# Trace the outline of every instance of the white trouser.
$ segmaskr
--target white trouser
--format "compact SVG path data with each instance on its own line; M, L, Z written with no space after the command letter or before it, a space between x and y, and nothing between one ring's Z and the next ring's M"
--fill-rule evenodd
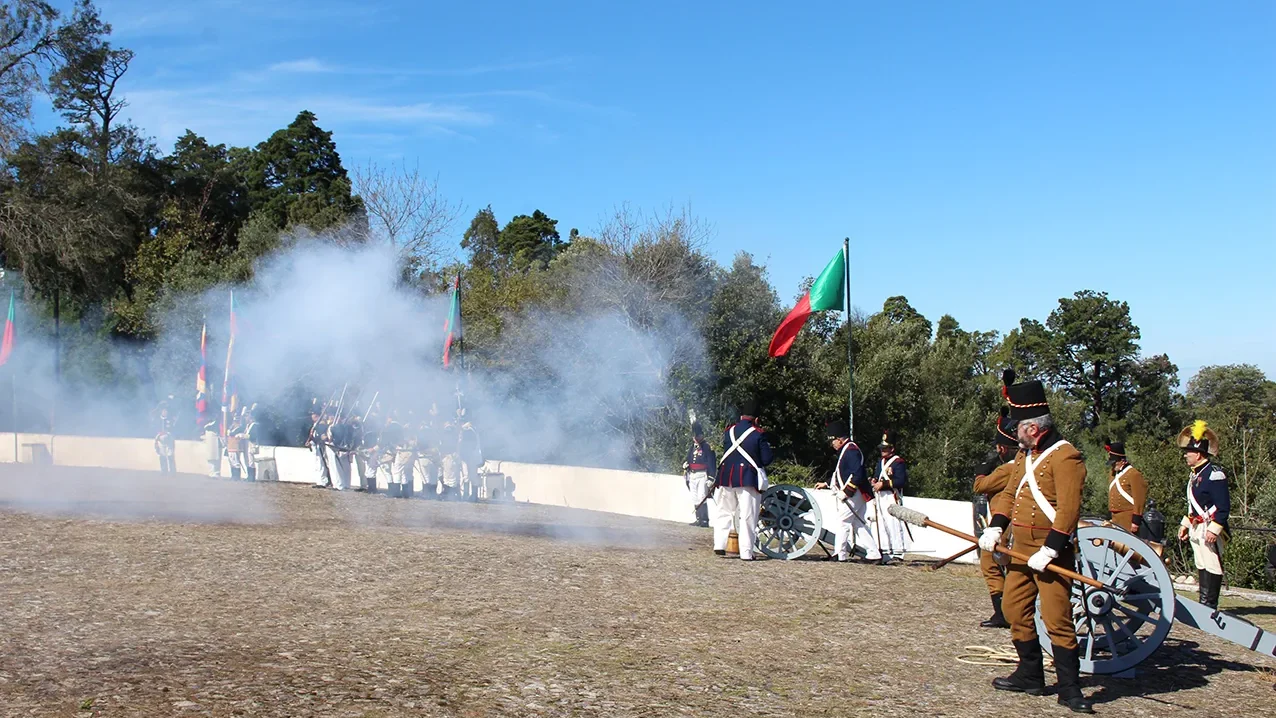
M326 454L333 474L332 478L334 486L337 490L348 490L350 486L350 480L351 458L349 452L339 451L332 447L328 447Z
M1203 522L1193 525L1189 530L1189 537L1196 570L1203 570L1215 575L1223 575L1221 555L1226 543L1225 539L1220 535L1212 546L1205 543L1206 531L1209 523Z
M360 480L360 487L366 489L368 485L367 479L369 475L368 463L366 458L362 453L356 452L352 455L353 463L354 473Z
M848 500L854 504L855 499L848 497L845 501L838 496L837 505L838 510L837 520L833 527L834 539L834 550L839 561L848 561L855 544L855 533L862 523L857 516L863 517L863 498L858 492L854 492L861 502L852 511L852 506L848 506Z
M394 483L393 462L393 457L387 455L380 458L376 466L377 478L382 487Z
M392 482L396 484L409 485L412 481L412 475L411 466L415 460L415 453L411 451L397 451L395 454L392 469Z
M698 518L696 515L697 509L700 505L708 492L710 482L706 472L702 471L690 472L688 476L690 499L694 519Z
M882 556L878 548L876 538L872 531L874 503L865 498L864 494L856 490L852 492L851 501L852 507L860 519L853 519L853 544L865 550L865 558L869 560L879 560Z
M888 512L888 507L897 504L893 491L878 491L875 495L876 507L870 507L874 512L874 519L878 520L877 529L881 552L896 557L902 557L906 550L905 535L905 528L903 523Z
M311 446L315 456L317 477L316 485L321 486L327 486L331 483L328 465L324 455L325 451L322 444L317 443Z
M442 482L448 488L455 489L459 487L461 479L462 467L459 457L455 454L445 454L442 459L442 467L443 469Z
M715 549L722 550L726 548L729 533L733 523L737 528L740 558L746 560L751 560L756 542L760 508L760 493L757 489L742 487L719 487L716 496L719 513L714 527Z

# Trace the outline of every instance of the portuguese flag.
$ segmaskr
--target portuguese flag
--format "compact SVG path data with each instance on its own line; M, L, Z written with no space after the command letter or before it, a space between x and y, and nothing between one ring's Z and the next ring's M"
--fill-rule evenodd
M0 342L0 365L6 364L12 353L15 341L15 302L12 290L6 322L4 328L2 344Z
M451 297L449 313L444 325L445 341L443 356L443 364L445 368L449 367L451 359L451 346L462 338L461 316L459 282L459 273L455 276Z
M771 357L783 356L788 352L808 318L813 312L842 309L844 297L843 292L846 282L846 258L840 250L818 276L808 292L787 315L777 329L770 344L769 353Z
M201 430L206 420L208 406L207 387L207 362L206 323L201 331L201 361L197 375L196 400L197 425Z

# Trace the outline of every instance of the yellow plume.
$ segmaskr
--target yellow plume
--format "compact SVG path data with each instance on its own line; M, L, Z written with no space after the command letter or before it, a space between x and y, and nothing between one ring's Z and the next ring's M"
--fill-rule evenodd
M1197 441L1201 440L1207 428L1206 421L1197 419L1194 423L1192 427L1191 433L1194 440Z

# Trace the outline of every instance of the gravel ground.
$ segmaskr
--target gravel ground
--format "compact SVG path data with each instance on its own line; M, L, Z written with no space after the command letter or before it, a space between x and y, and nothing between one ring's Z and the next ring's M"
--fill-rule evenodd
M240 484L191 476L8 465L0 470L0 716L311 716L342 717L538 715L631 716L1063 715L1053 699L995 693L987 683L1005 669L959 664L964 645L1010 646L1007 632L978 629L988 607L983 585L971 567L925 568L719 559L710 552L708 530L617 516L526 505L479 505L399 500L273 484ZM1275 662L1181 626L1132 681L1088 676L1084 685L1106 715L1273 715Z

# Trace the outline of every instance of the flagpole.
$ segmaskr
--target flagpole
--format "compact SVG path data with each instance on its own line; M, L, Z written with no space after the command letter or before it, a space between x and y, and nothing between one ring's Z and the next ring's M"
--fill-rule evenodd
M854 441L853 377L853 349L851 333L852 326L850 270L849 243L849 238L844 238L844 273L845 283L844 290L846 306L848 377L848 429L849 437Z

